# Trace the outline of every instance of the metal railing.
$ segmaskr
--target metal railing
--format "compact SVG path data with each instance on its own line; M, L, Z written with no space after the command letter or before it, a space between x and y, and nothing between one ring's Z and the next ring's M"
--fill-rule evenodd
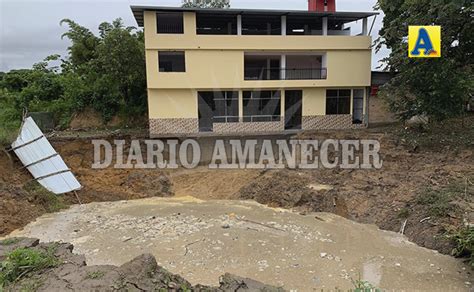
M243 122L276 122L281 120L281 116L279 115L252 115L248 116L244 116L243 118Z
M213 119L213 123L236 123L240 121L240 117L238 116L214 116Z
M288 68L284 69L278 68L245 68L244 73L244 79L247 80L320 80L327 79L327 68Z

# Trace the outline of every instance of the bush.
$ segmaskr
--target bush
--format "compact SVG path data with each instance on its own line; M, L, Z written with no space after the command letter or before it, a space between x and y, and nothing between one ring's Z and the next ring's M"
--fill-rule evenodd
M0 146L6 147L14 141L18 133L18 130L21 124L21 111L16 104L16 100L17 96L4 90L0 90Z
M474 227L467 226L462 228L456 232L449 237L454 241L456 247L452 251L453 256L460 257L464 257L468 259L470 265L474 270Z
M34 249L24 248L19 248L8 254L6 259L0 265L0 287L4 287L19 280L29 274L33 272L57 266L59 263L58 259L54 255L55 249L50 249L47 251L39 251Z

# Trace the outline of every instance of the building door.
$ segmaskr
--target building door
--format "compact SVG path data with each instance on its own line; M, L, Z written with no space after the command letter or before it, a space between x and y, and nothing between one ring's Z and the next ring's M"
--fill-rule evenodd
M302 128L302 94L303 94L301 90L290 90L285 92L285 130L296 130Z
M364 90L362 89L355 89L357 90L353 90L353 124L363 124L364 116L363 118L364 108Z
M213 92L198 92L198 103L199 125L199 132L213 132L213 118L215 109L214 94Z

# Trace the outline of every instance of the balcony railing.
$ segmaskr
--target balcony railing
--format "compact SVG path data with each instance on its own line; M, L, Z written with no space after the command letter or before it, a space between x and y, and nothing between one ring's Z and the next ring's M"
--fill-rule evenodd
M320 80L327 79L327 68L296 68L292 69L270 68L245 68L244 72L244 76L245 80Z

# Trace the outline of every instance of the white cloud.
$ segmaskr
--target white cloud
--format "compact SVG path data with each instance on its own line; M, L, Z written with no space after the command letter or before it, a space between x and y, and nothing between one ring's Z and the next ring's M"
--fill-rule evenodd
M59 22L65 18L69 18L95 31L98 25L104 21L110 21L119 17L123 18L126 25L137 26L129 7L132 4L171 6L180 6L180 0L90 0L75 0L71 1L51 0L0 0L0 71L22 68L29 68L33 64L52 54L65 54L69 42L65 39L61 41L61 35L66 31L66 27L60 27ZM233 8L256 8L302 10L308 9L306 0L230 0ZM372 11L376 0L337 0L337 11ZM372 35L375 40L378 36L378 32L382 24L382 17L379 16L373 30ZM386 56L388 52L384 50L380 54L374 55L373 68L377 66L378 60Z

